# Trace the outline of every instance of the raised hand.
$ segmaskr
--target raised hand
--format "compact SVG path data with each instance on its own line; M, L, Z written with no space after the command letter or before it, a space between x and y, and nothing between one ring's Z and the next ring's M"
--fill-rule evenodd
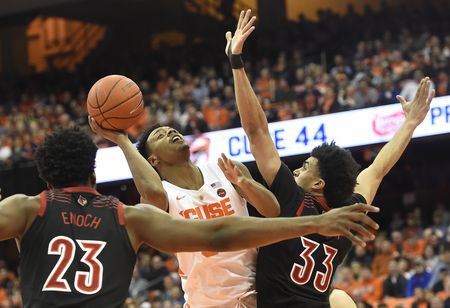
M318 233L327 236L345 236L355 244L364 247L366 246L365 241L375 239L375 231L379 228L378 224L365 214L368 212L379 212L379 208L360 203L352 205L333 209L324 214L317 216L316 228Z
M226 155L222 153L220 158L218 160L218 164L228 181L229 181L233 184L239 186L239 185L245 178L241 171Z
M244 43L250 34L254 31L255 27L253 25L256 19L256 15L250 18L251 14L251 10L249 9L246 11L241 11L237 26L234 35L229 31L225 35L227 42L225 50L225 54L229 57L229 52L234 55L241 55Z
M92 117L89 116L88 119L89 124L93 132L112 142L116 144L119 144L120 142L128 140L128 137L126 133L109 130L101 128Z
M435 90L433 89L430 94L431 81L430 81L429 77L424 77L421 81L419 85L415 96L413 100L409 102L406 101L405 98L399 95L395 98L401 103L407 121L409 121L417 126L422 123L426 116L430 108L431 102L435 95Z

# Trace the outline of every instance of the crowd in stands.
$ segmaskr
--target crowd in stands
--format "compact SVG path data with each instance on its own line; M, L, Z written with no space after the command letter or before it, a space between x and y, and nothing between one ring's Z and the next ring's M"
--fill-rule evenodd
M414 208L404 216L395 214L390 222L389 229L378 235L373 245L366 248L356 247L348 257L344 265L338 269L335 279L335 287L344 290L350 294L360 307L396 307L400 304L413 307L450 307L450 211L442 203L433 211L431 224L425 226L422 210L418 208Z
M386 30L382 36L358 41L342 49L342 53L327 56L333 60L331 64L304 61L304 49L294 47L278 52L274 58L264 57L253 59L250 55L247 63L247 72L270 122L394 103L398 94L403 95L407 100L412 99L419 80L425 75L431 77L437 96L450 95L450 34L432 33L423 25L421 32L411 32L405 25L395 34ZM135 79L139 84L145 97L146 111L138 124L129 131L131 137L136 139L143 127L157 122L175 127L186 135L241 126L235 104L233 84L229 66L225 61L220 69L214 66L200 66L195 72L183 67L175 70L157 66L151 82L136 74ZM32 160L34 147L41 142L46 133L58 127L77 125L87 128L86 97L89 86L78 81L78 88L65 89L63 81L56 89L45 85L46 92L38 85L25 88L20 96L11 96L0 103L0 165L7 166L17 162ZM324 11L322 19L339 28L345 26L345 21L353 15L351 11L338 24L332 13ZM314 23L303 21L296 25L304 30L300 34L309 38L307 24L311 28ZM311 32L317 37L315 47L320 50L319 22ZM377 22L377 15L369 9L362 20L373 18L372 22ZM96 138L98 146L109 146L107 141ZM225 59L218 54L219 62ZM349 39L342 35L341 40ZM311 48L310 44L304 48Z

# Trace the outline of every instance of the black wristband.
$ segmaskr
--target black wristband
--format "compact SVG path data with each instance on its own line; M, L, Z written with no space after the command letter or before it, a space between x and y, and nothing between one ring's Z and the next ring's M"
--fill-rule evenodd
M231 42L230 44L227 51L227 55L229 59L232 69L240 69L244 67L244 63L243 60L241 56L243 54L233 55L231 52Z

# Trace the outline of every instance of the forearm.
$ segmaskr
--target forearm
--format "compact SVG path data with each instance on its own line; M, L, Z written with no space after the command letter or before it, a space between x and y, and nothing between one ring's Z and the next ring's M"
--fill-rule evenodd
M236 101L241 119L242 126L251 139L251 134L261 131L268 131L268 123L265 115L260 105L260 103L253 89L244 69L233 69L233 75L235 90Z
M223 218L199 221L177 221L186 225L173 226L183 237L174 236L173 238L178 238L176 246L178 251L199 251L203 250L216 251L230 251L244 249L251 247L258 247L316 232L316 225L314 222L315 217L283 218L275 218L270 220L270 223L267 219L248 217L227 217Z
M275 196L267 189L259 183L254 180L250 178L245 178L237 187L242 196L256 208L260 214L266 217L275 217L279 216L280 210L280 206Z
M405 121L400 128L394 135L392 139L383 147L376 157L374 161L371 166L380 177L384 177L398 161L409 143L411 139L416 126L415 124Z
M137 189L143 200L164 210L167 208L167 196L158 173L154 169L137 150L127 137L126 140L122 140L118 145L122 150L126 158L134 180Z

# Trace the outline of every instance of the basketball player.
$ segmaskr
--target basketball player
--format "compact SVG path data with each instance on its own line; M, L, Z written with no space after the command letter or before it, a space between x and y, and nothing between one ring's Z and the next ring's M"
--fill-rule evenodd
M21 258L20 264L21 286L24 307L122 307L127 295L138 248L145 243L163 251L236 250L252 247L320 231L327 235L343 234L354 230L362 237L373 237L372 233L356 223L362 222L376 229L377 224L361 212L366 211L377 212L377 208L361 204L338 210L332 215L317 216L316 219L294 218L289 219L275 218L270 220L247 217L229 217L211 220L194 220L176 219L156 207L143 204L127 207L114 197L100 195L95 189L95 159L97 148L89 136L77 129L64 129L47 136L43 144L38 147L35 158L41 178L47 182L48 189L37 196L14 195L0 202L0 240L16 238L20 248Z
M173 217L202 220L227 216L248 216L246 200L252 203L263 216L276 216L279 212L279 206L273 194L252 179L245 165L231 161L224 156L219 159L218 164L208 164L196 166L189 159L190 155L189 146L181 134L172 128L155 126L147 129L141 137L138 148L142 156L135 149L126 135L102 129L90 118L90 124L93 131L114 142L123 150L129 163L134 180L143 200L169 212ZM231 307L240 306L252 307L255 300L254 292L256 251L251 249L232 252L185 252L177 254L183 286L188 307ZM169 203L153 202L150 185L144 185L154 180L152 166L156 169L163 180L163 185L168 195ZM140 159L147 164L140 167L132 166Z
M372 165L358 174L359 166L348 151L340 148L333 143L329 144L325 143L315 148L308 159L292 174L288 168L281 160L269 133L267 119L246 75L241 55L244 42L253 31L255 19L249 10L241 13L234 36L230 32L226 33L227 45L225 51L229 57L233 72L236 100L243 127L249 139L251 151L255 158L259 169L267 185L277 198L281 206L281 217L288 217L317 215L332 208L357 202L371 203L383 178L398 160L409 142L415 129L424 120L435 91L429 95L430 81L427 77L422 80L414 100L407 103L402 97L398 97L406 114L406 120L391 140L379 153ZM258 297L258 308L290 307L329 307L330 286L335 270L351 248L351 242L342 237L326 237L318 235L311 235L263 247L259 250L257 264L256 278Z

